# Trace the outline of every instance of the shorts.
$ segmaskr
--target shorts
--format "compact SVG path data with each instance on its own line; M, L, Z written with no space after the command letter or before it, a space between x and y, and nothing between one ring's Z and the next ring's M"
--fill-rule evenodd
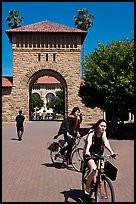
M86 164L88 164L86 163L90 160L90 156L86 154L84 154L83 157ZM99 151L94 151L96 152L91 152L91 156L93 156L94 153L95 155L95 153L101 156L103 154ZM95 162L95 159L94 160Z

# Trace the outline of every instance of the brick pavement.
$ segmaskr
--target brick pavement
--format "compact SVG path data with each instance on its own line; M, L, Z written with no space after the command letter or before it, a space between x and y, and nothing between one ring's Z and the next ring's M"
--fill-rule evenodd
M81 185L81 173L76 172L71 169L62 168L58 168L52 165L49 155L49 152L47 148L48 144L52 141L53 135L55 135L59 127L60 122L50 121L34 121L25 123L25 129L24 138L21 142L17 140L15 123L3 123L2 126L2 202L84 202ZM119 170L117 180L113 182L116 194L116 202L134 202L134 140L116 140L110 139L110 142L114 150L119 153L118 159L115 162ZM82 124L82 127L85 127L85 124Z

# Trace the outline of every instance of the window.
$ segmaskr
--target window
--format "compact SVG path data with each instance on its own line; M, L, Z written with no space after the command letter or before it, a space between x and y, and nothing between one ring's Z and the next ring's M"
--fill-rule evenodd
M56 59L56 54L53 54L53 61L57 60Z
M32 37L29 37L29 48L33 47L32 46Z
M54 94L50 93L49 92L46 96L46 100L48 104L49 103L51 99L55 98Z
M41 61L41 54L39 52L38 57L38 61Z
M48 61L48 54L46 52L46 61Z
M39 94L38 93L34 93L31 95L33 95L38 99L40 99L41 98Z

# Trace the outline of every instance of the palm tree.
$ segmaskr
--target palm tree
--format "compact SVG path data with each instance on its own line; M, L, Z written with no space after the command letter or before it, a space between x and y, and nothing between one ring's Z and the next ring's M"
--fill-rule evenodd
M88 31L89 28L93 25L92 18L94 18L94 15L88 13L88 9L84 8L85 9L80 9L76 11L77 15L75 16L74 17L75 22L75 26L77 26L77 28L82 30L84 31ZM82 58L82 77L84 74L84 58L85 46L85 42L84 40L82 47L82 56L81 54Z
M13 11L12 9L10 12L9 10L9 15L10 16L6 17L6 21L10 21L8 22L12 21L14 22L8 23L8 25L11 29L21 27L21 22L23 21L24 17L20 17L19 19L19 11L17 10Z

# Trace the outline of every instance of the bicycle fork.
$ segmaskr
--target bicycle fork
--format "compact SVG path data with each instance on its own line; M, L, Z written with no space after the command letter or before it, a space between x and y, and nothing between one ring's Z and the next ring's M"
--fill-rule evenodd
M108 194L107 189L106 181L102 179L102 177L100 174L100 180L98 186L99 195L101 199L107 199L108 198Z

